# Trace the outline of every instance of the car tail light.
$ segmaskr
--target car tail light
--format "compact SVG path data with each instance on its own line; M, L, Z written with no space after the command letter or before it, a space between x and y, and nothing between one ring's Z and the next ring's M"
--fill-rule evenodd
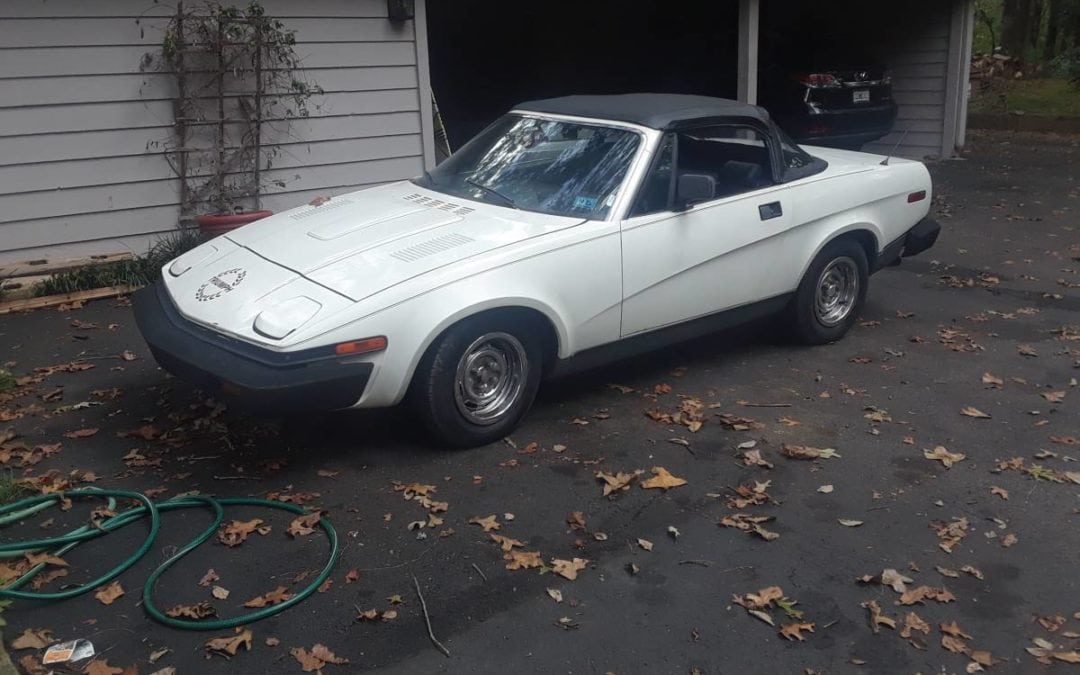
M926 190L920 190L922 191L913 192L908 195L907 200L908 203L913 203L921 201L925 199L927 195Z
M386 336L377 336L361 340L345 342L335 345L334 352L339 355L350 355L367 353L384 350L387 346L388 342Z
M811 73L807 74L801 74L796 77L802 83L811 87L833 87L839 85L839 81L834 75L827 73Z

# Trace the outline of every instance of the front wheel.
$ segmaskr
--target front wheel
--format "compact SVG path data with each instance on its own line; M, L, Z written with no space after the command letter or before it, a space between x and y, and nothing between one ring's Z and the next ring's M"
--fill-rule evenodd
M535 336L541 334L533 326L517 325L495 316L470 319L451 327L437 340L419 366L414 379L411 398L414 409L437 439L456 447L474 447L501 439L514 429L532 404L538 389L542 368L543 350Z
M798 288L790 308L790 323L796 337L802 342L809 344L824 344L841 339L855 322L866 295L869 275L866 253L860 245L853 240L844 239L828 244L811 263Z

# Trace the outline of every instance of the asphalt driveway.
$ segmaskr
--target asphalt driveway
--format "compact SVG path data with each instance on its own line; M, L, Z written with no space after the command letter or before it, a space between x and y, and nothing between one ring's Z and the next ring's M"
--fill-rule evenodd
M119 578L125 594L107 605L90 593L58 604L18 601L3 612L8 645L28 628L46 628L56 639L89 638L108 665L145 673L171 666L181 673L303 672L292 650L322 644L350 664L324 664L322 672L636 673L909 672L1069 672L1080 648L1080 438L1080 143L1071 138L977 135L967 159L932 165L943 232L935 250L875 275L861 323L839 344L813 348L787 346L770 324L705 339L548 385L522 428L507 441L460 453L432 448L402 410L269 420L234 414L158 370L140 339L125 301L98 301L81 308L0 317L0 363L17 376L44 376L0 397L0 426L19 435L7 444L61 448L8 457L3 467L26 479L51 474L76 484L149 491L161 499L192 491L221 496L286 496L323 509L342 537L342 551L329 587L281 615L251 624L252 647L227 657L208 653L203 644L232 630L204 633L168 629L147 619L140 606L147 573L209 522L201 510L169 513L151 553ZM228 520L264 519L272 529L231 548L212 540L167 573L154 595L161 607L210 602L223 617L246 611L241 604L279 587L296 592L321 567L328 548L322 533L289 537L289 516L246 507L229 510ZM67 573L44 588L51 591L92 578L136 548L147 530L139 523L64 555ZM85 521L93 505L78 504L4 531L3 539L49 534ZM644 472L606 498L596 472L633 474ZM648 489L655 466L687 482L679 487ZM211 567L230 596L222 601L197 583ZM421 586L433 631L450 655L432 645L412 576ZM545 563L512 571L492 533L513 539L510 566ZM430 500L404 498L409 482L425 486ZM835 450L836 457L799 459L805 448ZM704 423L697 432L678 422L679 411ZM27 648L10 652L30 665L41 652ZM34 369L76 363L51 373Z

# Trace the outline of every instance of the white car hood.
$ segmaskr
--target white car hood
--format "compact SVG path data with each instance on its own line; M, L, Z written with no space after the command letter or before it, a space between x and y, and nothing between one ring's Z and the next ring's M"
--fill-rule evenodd
M335 197L317 206L309 205L267 218L228 234L228 239L262 257L357 302L397 284L436 269L516 243L580 224L581 219L518 211L454 197L402 182Z

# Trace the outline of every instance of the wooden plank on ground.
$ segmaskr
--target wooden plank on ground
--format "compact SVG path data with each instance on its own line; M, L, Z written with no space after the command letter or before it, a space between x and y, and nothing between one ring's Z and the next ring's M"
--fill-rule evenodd
M25 299L8 302L0 302L0 315L20 311L25 311L85 301L119 296L129 294L140 288L139 286L111 286L108 287L84 291Z
M134 254L128 252L121 252L113 254L98 255L60 260L51 260L47 259L31 260L0 266L0 280L19 277L49 275L86 266L132 259Z

